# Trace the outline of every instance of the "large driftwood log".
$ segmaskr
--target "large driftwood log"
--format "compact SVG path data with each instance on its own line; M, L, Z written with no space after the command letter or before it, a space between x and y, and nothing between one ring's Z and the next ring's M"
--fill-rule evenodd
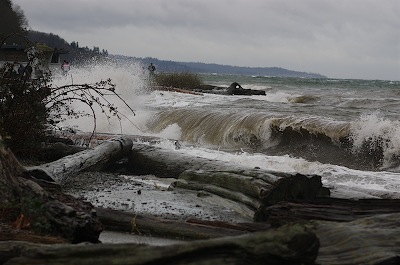
M256 223L234 223L211 221L204 221L191 219L187 221L175 220L171 220L145 215L140 215L132 213L100 208L96 208L97 215L106 229L116 231L130 232L136 234L158 237L176 238L188 240L199 239L208 239L226 236L240 235L246 233L264 230L271 228L268 224Z
M272 225L277 226L292 222L302 222L312 220L319 220L343 222L353 221L362 218L388 213L395 213L400 211L400 200L388 199L363 199L355 200L332 198L318 198L313 200L305 200L294 202L281 202L271 206L260 208L257 214L261 220L265 220Z
M3 241L23 241L27 242L44 244L48 244L67 243L68 241L63 238L59 237L44 235L39 235L27 230L18 230L13 227L12 228L10 227L6 229L5 230L3 226L0 230L0 242Z
M43 233L60 236L66 239L70 242L76 243L84 241L97 242L102 227L93 210L92 205L79 201L72 197L64 194L53 185L49 185L49 191L38 185L21 164L17 160L11 151L7 150L0 146L0 222L6 222L15 221L15 227L18 229L31 229Z
M260 201L260 204L267 205L271 205L281 201L288 201L300 198L315 199L319 194L322 187L321 178L318 176L307 176L299 174L293 174L293 175L278 173L273 174L259 170L232 170L220 171L216 170L212 171L204 170L186 170L179 176L179 180L184 180L190 182L200 183L206 186L211 185L223 188L227 190L243 194L244 199L238 198L238 201L248 205L257 207L259 205L254 202L254 198ZM178 181L177 186L182 185ZM236 200L236 198L231 197L232 200Z
M220 161L216 161L187 155L177 150L167 150L143 144L134 144L129 160L130 171L135 174L153 174L159 177L174 177L178 179L174 186L180 188L199 190L204 190L236 202L245 205L255 211L262 206L269 206L281 201L287 201L299 199L313 199L320 195L323 190L320 176L311 175L307 176L299 174L289 174L258 169L254 169L228 165Z
M186 264L220 264L224 265L231 264L314 264L318 251L319 243L315 235L300 225L291 225L280 229L238 236L196 241L182 244L159 247L130 244L116 244L68 246L64 245L58 245L48 246L42 245L40 249L35 245L18 242L0 243L0 256L6 264L61 264L65 265L72 264L117 264L138 264L169 264L173 265Z
M29 172L36 177L49 180L51 179L58 183L62 183L64 179L71 175L84 170L98 170L106 167L112 163L128 155L132 147L132 140L127 137L107 140L93 149L89 149L70 155L49 163L38 166L28 168Z
M311 223L310 227L317 235L321 244L316 262L318 264L340 265L351 264L377 264L381 265L386 264L391 265L400 264L400 213L378 215L371 217L359 219L351 222L334 222L316 221Z
M231 190L214 185L205 183L201 183L193 181L187 181L179 179L179 180L172 184L170 188L179 188L200 191L205 191L236 202L245 206L249 208L253 211L259 209L262 205L262 203L256 199L248 196L240 192Z

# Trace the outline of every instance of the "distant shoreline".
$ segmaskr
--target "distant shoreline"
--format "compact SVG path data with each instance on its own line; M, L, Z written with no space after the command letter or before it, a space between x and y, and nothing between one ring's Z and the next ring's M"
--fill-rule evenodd
M161 59L147 57L147 58L132 57L120 55L109 55L114 58L114 59L124 61L133 59L145 65L152 63L156 66L157 72L188 72L202 74L223 74L265 76L288 77L317 78L328 78L325 76L317 73L313 73L290 70L279 67L249 67L215 64L196 62L183 62L160 60Z

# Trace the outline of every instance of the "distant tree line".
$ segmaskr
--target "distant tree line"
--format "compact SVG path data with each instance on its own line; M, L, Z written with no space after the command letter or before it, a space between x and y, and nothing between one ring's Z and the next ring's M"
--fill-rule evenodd
M74 41L69 43L58 35L51 33L46 33L32 30L28 30L29 28L28 20L25 16L23 11L20 6L13 4L11 0L0 0L0 40L2 40L10 34L17 34L11 38L7 38L7 44L26 44L26 39L20 36L25 36L33 43L43 43L52 48L68 52L60 57L63 60L67 60L74 63L78 63L94 57L100 59L108 55L108 51L95 46L93 48L85 47L79 47L78 42Z
M62 61L65 59L73 63L79 63L88 59L96 58L99 59L108 56L108 51L104 49L100 50L100 48L95 46L92 48L86 47L80 47L78 41L73 41L69 43L64 39L57 35L52 33L47 33L36 31L28 31L28 37L31 41L39 43L44 43L50 47L55 49L67 51L68 53L61 56Z

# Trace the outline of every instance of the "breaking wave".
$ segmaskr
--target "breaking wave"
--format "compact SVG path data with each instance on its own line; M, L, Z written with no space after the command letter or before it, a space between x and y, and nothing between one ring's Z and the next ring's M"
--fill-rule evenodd
M400 144L400 123L382 119L376 114L367 115L354 122L342 122L330 119L312 116L300 117L296 116L276 117L265 114L256 113L216 112L208 110L190 109L175 109L159 112L146 126L157 133L174 124L181 128L181 140L196 145L203 145L230 150L245 149L252 152L258 152L268 155L287 155L304 158L311 161L340 165L358 169L369 170L394 169L399 166Z
M399 170L400 160L400 121L393 121L383 117L379 112L375 112L368 115L362 115L358 121L352 123L351 130L351 139L353 143L353 152L358 153L373 152L378 154L381 161L381 165L383 169L394 169Z

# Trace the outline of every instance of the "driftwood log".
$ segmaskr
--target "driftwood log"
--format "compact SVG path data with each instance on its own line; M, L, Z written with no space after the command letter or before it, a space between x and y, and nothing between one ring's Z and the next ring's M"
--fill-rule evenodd
M233 223L217 221L207 221L192 219L186 221L166 219L161 218L148 215L142 215L114 210L101 208L96 208L97 215L106 229L107 230L129 232L131 233L155 237L163 237L168 238L189 240L208 239L227 236L239 235L251 232L268 230L271 227L267 224L259 223Z
M228 87L224 87L209 85L201 85L196 88L195 91L203 93L219 94L224 95L266 95L266 92L262 90L245 89L238 84L239 83L234 82Z
M203 189L210 192L214 192L223 197L227 197L232 200L240 202L257 209L262 205L271 205L281 201L293 200L299 198L303 198L314 199L319 193L322 187L320 176L307 176L299 174L295 174L291 175L287 174L277 173L273 174L259 170L236 170L222 171L186 170L179 176L179 180L176 184L177 187L190 187L192 182L194 189L204 187ZM218 190L211 190L207 188L213 186L221 188L225 191L220 193Z
M15 229L15 225L13 226L4 224L0 224L0 242L5 241L22 241L34 243L47 244L67 243L69 242L65 239L60 237L38 234L32 232L32 231L21 229Z
M231 91L227 91L228 94L231 95L264 95L265 97L266 93L266 92L261 90L245 89L235 89Z
M39 154L38 158L43 161L49 162L57 160L69 155L71 155L85 150L86 148L82 146L75 145L71 143L66 144L66 143L60 141L58 142L50 143L46 143L46 144L41 150L41 154Z
M364 218L349 222L335 222L315 221L310 224L310 229L315 232L320 242L320 247L317 259L316 264L342 265L349 264L362 264L391 265L400 264L400 213L388 214L380 215Z
M125 137L113 139L104 141L104 142L92 149L88 149L62 158L52 162L38 166L28 168L29 173L40 179L52 180L60 184L69 176L78 172L86 170L99 170L108 166L114 162L128 155L132 147L132 139Z
M203 95L202 93L191 90L179 88L172 87L160 86L154 86L151 88L155 90L166 91L175 92L187 94L197 95L201 96Z
M238 236L196 241L182 244L159 247L132 244L76 245L39 245L15 242L0 243L0 263L17 265L22 264L79 264L83 265L100 264L138 264L169 264L174 265L185 264L222 264L226 265L231 264L314 264L318 251L319 243L314 233L309 232L303 225L292 225L275 230L254 233Z
M218 161L197 157L190 156L182 153L177 150L167 150L148 145L135 143L134 142L132 151L129 157L129 170L134 174L140 175L151 174L161 177L173 177L178 179L176 183L171 187L206 191L246 206L255 212L264 207L269 206L281 201L289 201L299 199L313 199L323 194L325 190L322 185L320 176L313 175L307 176L299 174L291 174L234 166Z
M305 224L311 232L315 233L320 242L320 247L317 258L316 264L335 264L339 265L350 264L399 264L400 260L400 213L382 215L376 214L367 218L363 218L350 222L336 222L318 221L306 222ZM227 223L223 223L221 227L234 230L243 231L247 229L247 234L253 231L268 230L272 230L266 226L257 227L257 222L248 226L245 224L238 224L231 226ZM203 224L210 228L215 224L197 220L193 220L190 222ZM210 234L206 233L201 236L219 236L213 233ZM185 233L191 229L190 225L189 227L182 229ZM165 223L160 225L168 228L168 223ZM145 227L146 218L141 219ZM125 227L129 228L129 223L127 222ZM247 260L247 264L253 260ZM101 220L103 214L100 213ZM155 222L155 218L150 222ZM170 227L175 227L175 223ZM141 225L139 220L138 227Z
M15 229L30 229L39 232L62 237L73 243L84 242L82 241L98 242L98 238L102 228L100 221L97 218L91 204L82 202L62 193L60 188L53 184L40 186L35 180L17 160L11 151L0 145L0 222L9 223L13 221ZM42 188L47 186L48 190Z
M381 214L396 213L400 211L400 200L390 199L360 199L356 200L333 198L317 198L313 200L307 200L292 202L280 202L276 204L259 210L259 218L265 220L273 226L278 226L292 222L306 222L310 220L320 220L342 222L348 222L367 217L370 217Z

